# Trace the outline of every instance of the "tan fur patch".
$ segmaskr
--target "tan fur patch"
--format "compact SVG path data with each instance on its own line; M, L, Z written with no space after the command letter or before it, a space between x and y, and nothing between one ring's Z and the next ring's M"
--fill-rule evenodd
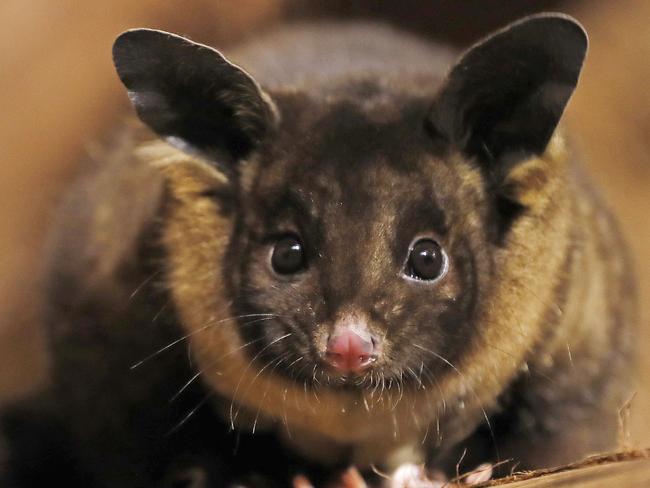
M497 396L527 362L529 353L540 342L540 322L546 318L545 312L554 300L554 285L563 274L561 267L565 261L573 222L573 204L567 186L567 167L561 138L556 135L544 156L529 160L513 171L510 180L524 182L525 191L517 196L529 207L529 215L516 222L496 260L498 276L491 278L498 283L480 314L480 338L451 373L440 379L438 387L420 391L403 391L399 399L377 403L365 392L338 391L324 388L315 390L260 369L242 343L223 287L222 266L233 225L232 221L220 214L215 201L197 196L211 186L225 184L224 177L211 167L168 148L147 149L166 178L170 198L165 210L163 241L168 253L167 278L183 325L191 336L191 343L204 379L210 386L234 403L225 414L233 421L242 405L256 424L261 417L271 419L287 431L310 432L339 443L356 445L354 459L361 464L386 462L401 446L418 446L427 425L436 423L439 413L445 410L463 412L462 418L478 418L495 406ZM581 293L579 285L571 294L571 302L557 322L574 323L585 298L596 300L604 292L597 287ZM543 349L550 359L571 331L567 324L567 332ZM469 433L461 426L445 442L454 442ZM465 184L475 186L476 173L468 169Z

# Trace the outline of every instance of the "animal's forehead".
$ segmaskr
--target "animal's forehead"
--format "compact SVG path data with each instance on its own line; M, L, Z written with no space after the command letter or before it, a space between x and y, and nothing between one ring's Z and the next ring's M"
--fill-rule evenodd
M392 212L407 202L415 199L424 192L426 185L412 173L399 173L383 162L378 160L374 165L367 164L361 169L353 169L342 171L324 165L306 177L295 179L287 189L293 196L293 200L298 202L313 216L330 217L342 222L348 218L354 221L364 216L369 220L374 213L383 212Z
M341 164L354 165L372 159L377 155L396 156L386 158L406 160L407 153L399 142L424 149L431 146L432 142L424 129L426 117L431 104L430 98L413 96L389 92L368 82L351 84L345 92L337 96L324 96L318 97L305 93L276 94L274 98L281 114L279 129L274 142L289 154L294 153L302 158L337 161Z
M438 197L443 196L454 186L449 168L435 143L425 129L424 122L430 104L429 100L397 95L381 95L376 104L348 96L330 100L318 99L298 93L275 97L282 115L282 122L268 149L263 152L256 186L251 196L258 202L257 209L270 221L285 220L284 216L299 213L311 221L318 221L330 228L332 223L341 228L351 226L368 230L375 227L387 228L400 221L400 215L412 215L442 221L437 212L442 206ZM393 103L390 113L382 113L386 103ZM368 96L373 97L375 92L369 89Z
M338 173L325 164L310 172L303 172L300 178L291 178L283 183L279 181L269 185L265 190L258 193L258 208L269 231L279 230L288 224L290 229L296 224L304 231L320 240L323 245L330 245L334 242L351 244L355 242L368 241L372 238L373 242L393 242L396 238L409 240L418 234L446 234L448 221L441 196L437 192L437 183L443 184L443 180L432 180L428 169L442 163L434 161L423 161L419 167L406 171L400 171L384 161L378 160L373 164L364 165L363 170L353 170ZM344 253L353 252L348 248L340 251Z
M418 179L416 175L431 170L431 166L422 163L436 157L436 146L424 127L429 100L395 95L378 96L379 100L374 102L372 93L365 99L361 97L343 97L335 99L316 99L300 93L278 97L282 121L268 151L265 151L264 180L273 183L287 184L304 192L329 193L355 194L362 190L380 190L382 186ZM346 186L351 187L351 192L344 191Z

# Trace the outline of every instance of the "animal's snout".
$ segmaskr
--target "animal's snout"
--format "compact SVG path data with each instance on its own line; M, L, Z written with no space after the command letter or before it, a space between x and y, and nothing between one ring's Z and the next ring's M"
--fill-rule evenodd
M343 327L333 333L328 340L325 358L327 363L342 374L357 374L362 372L370 366L376 359L376 342L372 337L370 333L364 330L355 330L349 327Z

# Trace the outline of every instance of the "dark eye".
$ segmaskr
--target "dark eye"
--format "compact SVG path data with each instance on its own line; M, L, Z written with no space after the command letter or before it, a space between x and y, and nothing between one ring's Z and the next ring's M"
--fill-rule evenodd
M292 274L301 271L305 266L305 259L303 247L297 236L293 235L287 235L277 240L273 249L271 259L271 264L274 271L279 274Z
M418 280L429 281L437 279L445 274L447 266L447 258L442 248L435 240L424 238L415 242L411 248L406 265L405 274L410 278Z

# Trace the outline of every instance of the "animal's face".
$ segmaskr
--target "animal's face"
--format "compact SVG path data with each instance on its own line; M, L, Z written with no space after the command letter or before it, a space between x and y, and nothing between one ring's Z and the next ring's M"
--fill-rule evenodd
M477 266L485 273L490 258L484 250L490 247L483 226L485 215L479 171L468 164L453 163L437 148L425 125L427 99L393 100L400 108L391 118L377 120L373 112L348 99L327 105L303 98L299 108L275 97L283 118L272 141L247 168L236 209L241 223L231 243L231 258L224 274L231 277L231 290L238 314L253 317L239 324L246 341L254 341L261 360L293 377L334 385L364 385L372 388L382 383L429 381L448 361L454 363L472 338L473 314L478 297Z
M522 162L543 153L577 80L586 46L584 31L565 17L537 16L513 25L466 52L442 85L412 94L382 86L379 80L351 80L336 96L296 91L264 93L252 78L211 49L165 33L143 30L127 32L117 40L114 53L118 70L143 121L183 150L200 154L218 168L228 183L210 196L197 195L195 199L214 198L233 224L222 263L203 262L205 268L220 266L215 274L226 286L237 318L237 331L251 360L263 370L282 372L290 378L349 388L379 388L435 382L440 369L453 370L486 327L494 327L478 314L487 294L500 277L495 255L507 248L510 228L529 211L510 175ZM180 244L200 255L205 244L188 235L179 237ZM210 235L208 219L194 222L193 236ZM191 290L191 273L181 276Z

